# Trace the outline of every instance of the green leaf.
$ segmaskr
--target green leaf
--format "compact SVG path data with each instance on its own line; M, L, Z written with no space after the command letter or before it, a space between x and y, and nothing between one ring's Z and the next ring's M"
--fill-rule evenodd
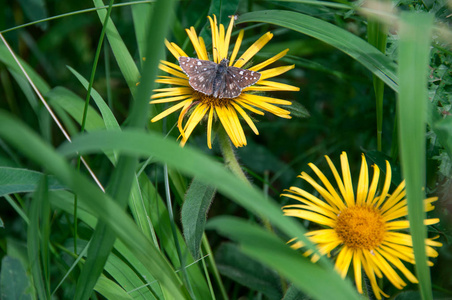
M222 243L215 254L216 262L220 273L249 288L257 291L263 294L270 299L281 299L282 295L280 283L280 279L277 273L268 268L241 252L237 246L231 243Z
M377 49L357 36L339 27L317 18L312 17L301 13L288 11L268 10L270 11L260 11L242 14L237 20L237 24L248 22L261 22L268 23L284 27L307 35L320 40L337 48L356 60L378 77L394 90L397 91L397 84L398 80L395 71L395 64Z
M284 296L283 300L294 300L303 299L307 298L296 286L292 284L287 290Z
M40 181L44 175L38 172L30 170L6 167L0 167L0 197L10 194L15 193L31 192L35 191ZM64 189L65 187L58 182L52 175L48 179L48 186L49 190Z
M111 280L102 275L99 279L96 284L95 289L97 291L105 297L106 299L129 300L136 299L131 296L123 289L114 282Z
M184 235L188 248L195 259L199 258L199 252L201 241L204 231L208 210L213 200L216 190L212 187L200 181L195 178L192 182L187 192L181 213L181 219Z
M349 281L344 281L337 276L337 273L312 262L306 257L292 249L273 234L263 229L257 225L249 223L234 217L218 217L209 221L206 228L210 229L214 229L223 235L238 242L243 253L271 267L309 295L317 299L321 299L330 300L330 299L341 300L360 299L357 293L354 289Z
M294 116L300 118L306 118L310 117L310 114L308 110L301 104L293 100L292 105L291 105L285 108L290 111L291 116Z
M0 287L1 294L0 295L2 300L14 300L19 299L24 300L33 299L31 292L32 292L32 286L25 269L21 262L17 259L9 256L5 256L2 260L1 266Z
M426 170L425 157L426 122L428 105L427 80L429 64L430 40L434 16L426 13L402 13L399 31L400 40L399 55L399 67L400 89L397 110L399 125L399 140L402 170L406 183L406 192L408 204L408 212L415 256L417 278L419 282L421 293L423 299L432 299L432 295L429 269L427 264L426 249L425 245L426 231L423 221L426 215L424 208L424 191Z

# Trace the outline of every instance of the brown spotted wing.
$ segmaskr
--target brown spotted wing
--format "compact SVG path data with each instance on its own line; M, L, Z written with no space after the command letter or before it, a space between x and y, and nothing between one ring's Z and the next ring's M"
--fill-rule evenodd
M189 83L192 88L197 91L218 98L234 98L238 97L243 89L254 84L260 79L261 75L260 73L248 70L230 66L228 66L229 60L225 59L221 60L220 64L211 61L181 56L179 59L180 66L184 72L189 78Z

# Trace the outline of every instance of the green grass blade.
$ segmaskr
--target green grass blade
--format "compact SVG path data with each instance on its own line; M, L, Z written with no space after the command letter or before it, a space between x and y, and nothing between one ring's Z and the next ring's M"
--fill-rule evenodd
M152 273L161 285L165 288L168 293L177 299L184 299L188 296L185 289L182 285L175 273L163 255L149 241L141 232L130 218L116 202L110 197L98 189L98 187L85 177L73 170L65 161L65 160L40 139L29 129L19 122L16 121L6 113L0 111L0 118L1 122L0 131L0 136L6 141L18 148L23 153L32 160L46 168L49 172L54 174L59 181L65 184L80 196L79 201L84 203L90 207L102 221L106 223L123 242L126 246L140 261L147 270ZM36 235L30 235L30 239Z
M429 270L427 263L425 245L426 229L423 222L426 215L424 208L424 193L426 168L425 159L425 139L427 110L428 106L427 85L430 45L430 38L433 21L433 15L417 13L402 13L399 31L400 38L399 59L399 67L400 89L398 107L400 149L402 170L406 181L406 188L410 226L416 263L416 271L423 299L432 299L432 295Z
M357 293L349 282L337 278L337 274L329 270L311 262L309 258L305 257L298 252L292 249L273 234L263 229L257 225L232 217L217 217L208 222L207 228L216 230L222 234L238 242L243 253L273 268L309 295L317 299L321 299L330 300L330 299L341 300L360 299Z
M144 3L142 4L138 4L131 7L134 25L135 32L138 48L140 58L140 62L144 57L145 53L146 39L146 31L150 26L150 21L149 17L152 12L152 5L148 3Z
M223 165L189 147L181 148L176 142L166 139L161 136L151 132L147 133L138 132L134 129L120 132L95 132L74 138L71 144L64 144L60 149L61 153L67 155L73 155L78 152L87 153L112 149L131 155L139 155L145 157L153 156L156 161L164 162L186 174L197 177L204 182L216 187L226 195L257 215L266 217L290 237L296 237L308 245L313 245L304 235L305 230L294 220L283 216L280 206L268 199L260 192L230 173ZM324 257L319 260L329 266L328 261Z
M97 282L95 288L95 290L105 297L106 299L129 300L136 299L131 296L123 289L114 282L104 276L101 276Z
M45 273L48 267L44 265L45 263L41 258L47 254L43 254L44 249L42 247L43 242L50 242L48 240L44 241L44 237L41 236L40 228L42 228L40 220L50 217L44 213L44 202L48 202L47 195L48 192L47 187L47 181L46 177L43 177L39 184L33 199L31 202L29 213L29 217L30 223L28 227L27 238L28 257L33 280L37 293L39 299L50 299L50 292L48 288L50 284Z
M119 67L133 95L136 89L136 84L139 82L140 74L136 65L126 46L114 24L113 20L110 18L107 24L107 37L110 45ZM107 13L107 9L98 9L97 12L101 21L104 22ZM97 8L104 7L104 4L102 0L92 0Z
M385 25L373 17L369 17L367 29L368 29L368 42L379 50L384 54L386 49L387 29ZM382 139L383 117L383 106L384 86L384 82L375 75L373 75L373 83L375 95L376 104L377 134L377 149L382 152Z
M247 13L240 16L236 23L238 24L248 22L259 22L268 23L287 28L307 35L320 40L337 48L356 60L383 81L396 92L398 88L397 85L398 80L395 71L395 66L393 62L374 47L362 39L343 29L320 19L316 18L300 13L288 11L281 11L273 10L271 11L262 11Z

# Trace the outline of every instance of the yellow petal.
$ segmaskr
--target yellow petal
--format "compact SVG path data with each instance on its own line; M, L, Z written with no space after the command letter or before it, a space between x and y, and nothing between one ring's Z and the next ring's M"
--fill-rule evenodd
M234 107L240 114L242 116L249 126L253 131L256 135L259 135L259 133L252 120L251 119L241 107L237 104L233 102L231 103Z
M169 108L156 116L152 119L151 118L151 122L155 122L165 117L179 109L182 108L185 104L190 103L191 103L192 100L189 99L181 102Z
M341 164L342 174L345 190L344 199L349 207L353 206L355 203L353 188L353 186L351 176L350 169L347 156L345 152L342 152L341 156L340 157Z
M235 59L238 53L241 43L243 39L244 34L244 30L241 30L238 36L233 50L231 55L229 64L230 66L233 65Z
M366 199L368 191L369 180L368 175L368 169L366 160L364 154L362 154L362 161L359 178L358 183L357 191L356 204L359 205L363 204Z
M264 68L274 62L285 56L289 50L290 49L285 49L285 50L270 58L261 63L249 68L249 70L254 71L258 71Z
M379 167L378 166L374 164L372 166L374 170L372 181L372 182L369 189L366 203L373 205L375 198L374 198L377 191L379 181L380 171Z
M213 105L211 105L209 111L208 123L207 128L207 144L210 150L211 148L212 150L212 141L211 137L212 133L211 134L212 130L213 114L214 110Z
M189 137L194 129L204 116L207 110L207 106L203 104L199 104L191 114L189 119L186 124L184 129L185 135L182 140L181 142L181 146L184 146Z
M260 72L261 76L260 80L264 80L270 78L275 77L284 73L294 68L294 65L289 65L291 66L283 66L265 70Z
M206 54L207 53L205 47L203 48L200 43L197 36L196 32L193 26L189 28L191 29L186 29L186 32L197 54L198 58L204 60L208 60L208 58Z
M263 48L268 41L270 41L273 36L273 34L269 32L268 32L261 37L246 50L239 59L235 62L234 66L240 68L245 64L259 51Z
M173 102L177 101L184 100L190 97L190 95L182 95L184 96L179 96L166 98L158 100L154 100L150 101L150 104L164 103Z
M271 81L267 81L263 80L265 81L260 81L256 84L246 88L242 91L255 91L253 90L262 91L297 91L301 90L297 87L282 83Z
M226 58L227 58L229 47L230 40L233 26L235 18L237 17L233 16L232 16L227 30L226 35L224 39L224 43L223 48L224 48L223 57Z

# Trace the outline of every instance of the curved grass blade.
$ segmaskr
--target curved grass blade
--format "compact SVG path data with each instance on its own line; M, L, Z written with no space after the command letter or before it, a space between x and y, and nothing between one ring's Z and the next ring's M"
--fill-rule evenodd
M288 11L268 10L248 13L241 15L236 22L238 24L248 22L260 22L273 24L293 30L307 35L320 40L337 48L356 60L388 85L394 92L398 90L397 82L398 82L395 65L389 58L384 55L377 49L365 41L349 32L339 27L322 20L301 13Z
M402 13L399 31L400 40L399 57L399 68L400 88L397 111L399 122L399 140L402 170L406 181L406 189L409 218L415 256L415 266L423 299L432 299L432 294L429 269L427 265L427 261L425 245L426 229L423 221L426 215L423 200L425 196L423 189L426 183L425 178L426 171L425 156L426 123L428 104L427 81L429 63L430 43L433 21L433 15L421 13Z
M338 281L334 272L311 262L309 258L305 257L292 249L273 234L254 224L239 219L234 217L216 217L208 222L207 228L216 230L222 234L238 242L243 253L270 266L292 282L298 287L314 298L327 300L332 299L338 300L361 299L348 281Z

